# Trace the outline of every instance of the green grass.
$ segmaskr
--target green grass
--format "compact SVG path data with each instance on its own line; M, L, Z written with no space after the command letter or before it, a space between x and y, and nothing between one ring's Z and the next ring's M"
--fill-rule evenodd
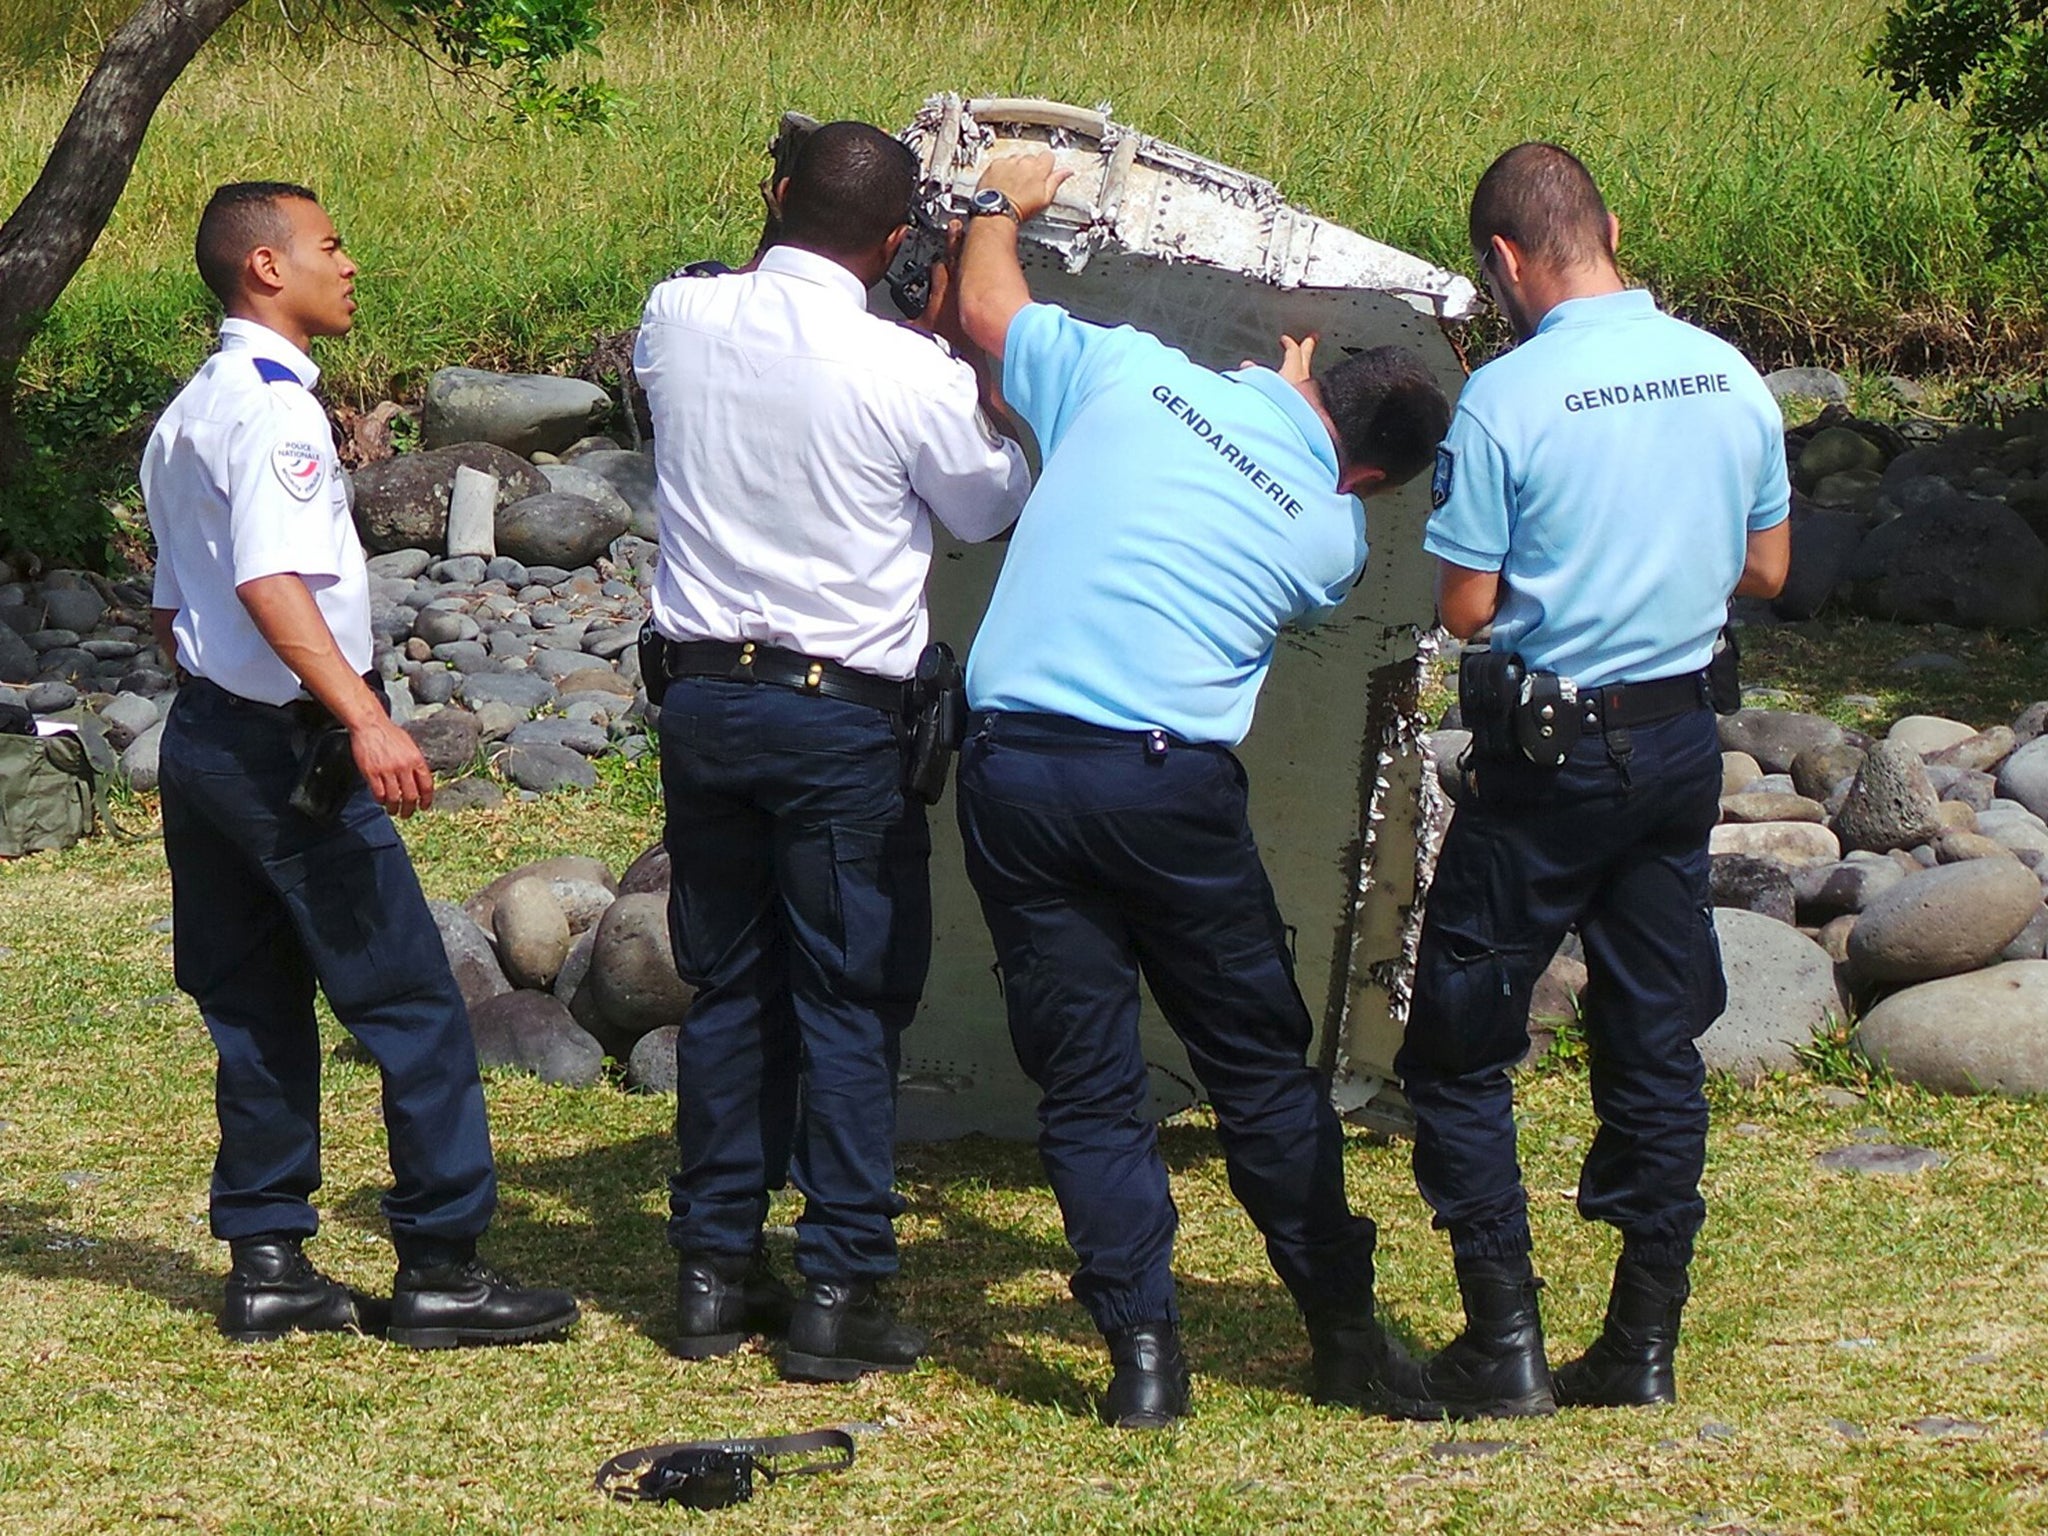
M0 995L8 999L0 1104L0 1526L13 1532L410 1533L668 1530L695 1517L608 1507L587 1486L599 1460L638 1443L858 1423L873 1426L849 1475L769 1488L726 1526L764 1532L1266 1532L1270 1531L1954 1533L2048 1529L2048 1325L2032 1301L2047 1280L2048 1171L2036 1104L1938 1098L1878 1081L1853 1099L1808 1076L1714 1086L1706 1229L1683 1353L1680 1407L1449 1431L1312 1408L1301 1394L1306 1345L1197 1113L1164 1133L1183 1219L1177 1264L1197 1381L1195 1415L1163 1436L1113 1435L1090 1418L1107 1367L1079 1309L1066 1295L1059 1218L1029 1148L978 1139L904 1149L903 1306L937 1336L932 1361L913 1374L840 1389L785 1386L759 1351L687 1366L665 1352L674 1271L662 1232L670 1101L495 1075L487 1086L505 1193L488 1252L515 1272L572 1285L587 1321L561 1346L420 1356L354 1337L232 1347L211 1328L224 1252L205 1232L212 1054L153 923L171 908L160 845L101 842L0 866ZM406 832L430 894L457 898L516 861L573 846L622 865L653 835L653 777L614 765L596 793L410 823ZM1593 1129L1583 1077L1568 1063L1522 1081L1521 1131L1554 1355L1565 1357L1597 1328L1613 1242L1577 1219L1568 1195ZM326 1067L322 1263L354 1284L386 1286L390 1260L375 1207L385 1176L374 1070L341 1054ZM1414 1195L1404 1147L1357 1134L1345 1152L1354 1202L1381 1221L1381 1302L1408 1339L1435 1346L1458 1326L1447 1253ZM1813 1154L1873 1134L1943 1150L1947 1166L1903 1182L1819 1173ZM1987 1424L1985 1437L1940 1444L1906 1427L1935 1414ZM1465 1437L1516 1441L1511 1455L1465 1460L1433 1449ZM777 1201L771 1240L786 1264L788 1199Z

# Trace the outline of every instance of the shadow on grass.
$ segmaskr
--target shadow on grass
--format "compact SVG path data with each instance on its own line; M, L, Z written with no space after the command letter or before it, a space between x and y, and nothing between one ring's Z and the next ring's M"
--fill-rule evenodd
M1071 1273L1075 1259L1062 1238L1044 1229L1054 1210L1032 1147L975 1136L948 1143L907 1144L899 1153L899 1185L920 1222L938 1230L905 1240L895 1294L905 1317L933 1331L935 1360L1019 1403L1088 1415L1109 1374L1106 1353L1087 1313L1066 1295L1021 1301L991 1300L1021 1281ZM674 1262L661 1217L644 1209L650 1191L665 1190L675 1151L669 1135L652 1133L556 1156L503 1158L500 1165L501 1205L483 1247L494 1264L539 1283L562 1284L666 1350L674 1348ZM1277 1277L1251 1281L1179 1280L1184 1335L1195 1369L1212 1378L1283 1394L1305 1390L1308 1348L1300 1317ZM1200 1126L1167 1126L1160 1145L1170 1171L1182 1176L1211 1166L1221 1157L1212 1131ZM366 1185L343 1196L329 1209L329 1220L380 1231L379 1189ZM1040 1203L1010 1220L981 1208L990 1193L1038 1195ZM794 1271L785 1230L770 1229L771 1254L786 1277Z
M138 1237L98 1237L65 1225L63 1211L53 1205L0 1205L0 1270L29 1279L118 1285L153 1296L172 1308L211 1316L217 1311L222 1273L199 1264L191 1255Z

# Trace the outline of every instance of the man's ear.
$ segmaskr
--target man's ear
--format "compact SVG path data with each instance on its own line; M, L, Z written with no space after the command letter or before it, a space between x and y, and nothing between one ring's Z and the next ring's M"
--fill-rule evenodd
M1618 256L1620 229L1618 218L1611 211L1608 216L1609 250L1610 256Z
M762 196L769 212L779 223L791 183L790 178L785 176L778 181L763 181L762 186Z
M1490 253L1497 278L1508 284L1519 284L1523 258L1517 247L1503 235L1495 234L1490 239Z
M259 293L268 295L280 291L284 285L281 269L282 253L271 246L256 246L244 262L244 274L250 287Z
M1340 492L1363 498L1389 486L1389 478L1387 472L1383 467L1372 464L1349 464L1340 475L1337 488Z

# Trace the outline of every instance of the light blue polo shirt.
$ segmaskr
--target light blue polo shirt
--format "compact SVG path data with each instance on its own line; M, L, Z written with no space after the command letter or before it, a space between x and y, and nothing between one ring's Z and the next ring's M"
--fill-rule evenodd
M1235 744L1245 737L1280 628L1327 615L1352 587L1367 557L1362 503L1337 491L1337 454L1323 421L1291 385L1266 368L1214 373L1142 331L1081 323L1056 306L1033 303L1018 314L1007 333L1003 366L1004 397L1035 431L1045 458L1042 473L1020 518L966 668L972 708L1051 713L1116 730L1162 729L1189 741Z
M1787 518L1790 498L1780 410L1755 371L1734 347L1660 311L1647 291L1631 291L1564 302L1545 315L1534 336L1471 375L1437 461L1425 548L1454 565L1504 576L1492 647L1521 654L1528 667L1569 676L1585 687L1674 676L1705 667L1744 565L1747 534L1773 527Z

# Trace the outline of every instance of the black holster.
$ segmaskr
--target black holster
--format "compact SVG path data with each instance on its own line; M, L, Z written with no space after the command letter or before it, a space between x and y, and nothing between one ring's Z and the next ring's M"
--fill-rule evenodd
M662 706L670 679L667 664L667 640L654 626L650 617L641 626L637 641L642 683L648 703L657 710Z
M1742 708L1741 687L1739 673L1740 652L1735 629L1732 623L1723 627L1706 670L1709 701L1714 712L1719 715L1733 714Z
M967 715L964 675L952 650L943 642L933 642L921 653L911 685L911 700L908 722L909 738L904 788L927 806L936 803L944 792L952 758L964 737Z
M1468 652L1461 660L1459 681L1460 711L1466 729L1472 732L1474 758L1483 761L1520 757L1542 768L1556 769L1567 759L1583 728L1574 682L1552 673L1529 671L1520 657L1484 649Z

